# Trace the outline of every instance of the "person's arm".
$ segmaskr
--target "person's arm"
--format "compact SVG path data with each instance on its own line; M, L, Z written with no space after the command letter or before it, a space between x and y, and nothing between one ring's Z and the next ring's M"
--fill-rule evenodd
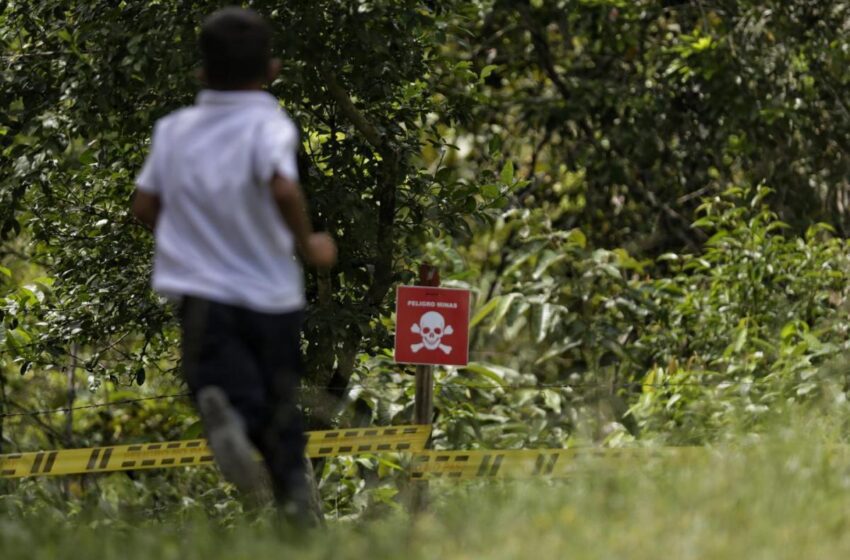
M161 196L163 179L162 165L163 153L167 153L167 146L163 146L162 129L162 121L158 121L153 130L150 150L138 175L135 180L136 188L131 203L131 212L144 226L153 231L156 226L161 209Z
M303 260L311 265L323 268L330 268L335 264L337 255L336 245L331 237L324 233L314 233L312 227L308 213L306 198L298 182L276 174L272 177L272 189L274 200L283 219L294 236L297 249Z
M153 232L161 209L160 196L139 190L136 190L133 197L131 210L133 215L144 225Z

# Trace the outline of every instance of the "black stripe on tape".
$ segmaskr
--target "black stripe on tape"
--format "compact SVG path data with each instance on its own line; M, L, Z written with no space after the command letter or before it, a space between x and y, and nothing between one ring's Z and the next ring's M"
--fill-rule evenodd
M0 475L1 474L4 476L13 476L16 474L16 470L12 469L10 470L4 470L0 471Z
M346 431L343 437L350 438L358 437L359 435L359 431Z
M58 451L53 451L48 455L47 460L43 472L46 474L51 472L54 466L57 457L59 453Z
M552 474L552 473L557 462L558 462L559 456L558 454L553 454L550 458L548 465L546 467L546 474Z
M107 469L109 462L113 449L109 448L105 450L100 462L99 467L101 469Z
M456 461L459 462L466 462L469 460L469 456L467 455L460 455L456 457Z
M200 441L191 441L186 444L187 449L188 448L196 448L201 446L202 442Z
M99 449L94 449L91 453L86 469L89 471L95 468L100 451Z
M135 467L136 463L136 461L123 461L121 465L122 468L126 468Z
M205 455L207 456L203 456L198 460L201 462L209 462L213 461L214 458L213 455Z
M44 456L44 452L39 452L36 456L30 472L33 474L37 474L41 466Z
M168 465L172 465L175 463L175 459L173 458L166 458L161 460L161 465L165 466Z
M398 443L396 447L397 450L407 450L411 447L409 443Z
M333 448L331 447L322 447L324 448L320 448L318 452L320 454L329 454L333 452Z
M477 472L477 476L481 477L485 475L489 468L490 459L490 455L487 454L482 457L481 463Z
M396 435L398 431L398 430L394 428L384 429L384 435Z
M353 447L351 446L340 446L339 448L339 452L342 453L349 453L352 451Z
M450 458L448 455L440 455L436 457L436 462L448 462Z
M504 455L498 455L495 460L490 470L489 476L495 476L498 474Z
M413 472L411 475L412 478L416 479L423 478L425 473L421 472Z
M194 461L194 457L182 457L180 461L181 464L188 464L193 462Z
M539 454L536 459L534 469L532 475L539 475L541 471L545 462L545 457L543 454Z
M405 428L403 432L405 434L414 434L418 432L418 429L416 428Z
M149 450L157 450L161 449L162 445L160 444L151 444L146 448Z
M178 442L173 442L175 443L170 443L167 445L167 449L174 449L179 448L181 444Z
M145 467L150 466L154 466L156 463L156 461L152 459L146 459L141 461L141 466Z
M10 460L14 460L21 459L23 455L19 454L10 454L5 457Z
M375 436L378 434L378 430L377 430L371 429L373 430L365 430L364 435L367 436Z
M128 448L128 451L133 452L137 452L142 450L143 446L139 445L133 445Z
M367 452L371 450L371 445L359 445L357 449L358 452Z
M389 444L381 444L377 445L377 450L381 451L390 450L391 450L391 445Z
M339 438L339 432L329 432L324 435L325 440L326 439L336 439L338 436Z

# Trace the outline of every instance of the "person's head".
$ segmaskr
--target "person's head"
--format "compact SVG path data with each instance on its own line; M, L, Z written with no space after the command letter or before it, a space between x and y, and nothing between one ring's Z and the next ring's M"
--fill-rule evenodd
M279 68L279 62L271 58L271 31L267 23L254 11L236 7L230 7L219 10L207 17L202 25L200 36L200 47L203 63L203 79L210 88L222 90L256 89L271 81Z

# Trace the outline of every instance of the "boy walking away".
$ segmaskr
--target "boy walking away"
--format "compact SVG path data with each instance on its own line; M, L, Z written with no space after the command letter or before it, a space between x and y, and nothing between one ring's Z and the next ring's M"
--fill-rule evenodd
M298 178L296 155L299 143L297 129L273 96L262 90L279 72L280 62L271 58L271 33L267 24L253 11L231 7L212 14L203 24L200 37L204 81L207 87L197 95L196 105L176 111L155 123L150 153L138 178L132 213L155 231L154 289L179 302L183 338L182 355L184 375L203 419L206 435L222 473L244 493L258 498L263 492L270 474L275 500L282 512L295 521L310 522L310 488L306 482L303 426L295 398L301 374L300 351L301 327L305 304L302 273L296 254L309 265L328 268L336 262L336 245L327 234L313 233ZM255 448L265 462L254 460Z

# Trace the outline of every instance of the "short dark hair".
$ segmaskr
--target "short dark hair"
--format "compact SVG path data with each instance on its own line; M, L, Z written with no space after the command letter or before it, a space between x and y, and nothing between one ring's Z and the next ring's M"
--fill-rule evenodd
M215 12L206 18L202 25L200 36L200 48L207 80L210 87L218 89L232 89L241 87L266 77L271 56L271 29L261 16L252 10L235 7L228 7Z

